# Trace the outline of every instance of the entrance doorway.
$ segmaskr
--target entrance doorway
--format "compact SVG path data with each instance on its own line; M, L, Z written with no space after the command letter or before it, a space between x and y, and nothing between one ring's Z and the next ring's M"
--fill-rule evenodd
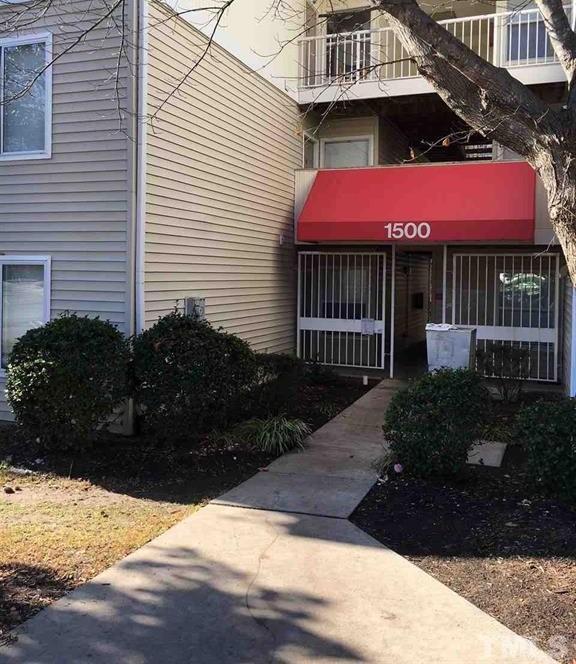
M396 250L394 293L395 298L394 321L395 376L402 378L411 378L419 375L427 370L426 344L426 324L431 321L432 311L432 253L424 251L404 251Z

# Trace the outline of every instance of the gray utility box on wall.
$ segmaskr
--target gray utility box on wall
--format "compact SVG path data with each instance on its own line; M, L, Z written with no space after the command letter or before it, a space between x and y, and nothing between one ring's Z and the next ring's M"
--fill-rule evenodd
M184 300L184 310L186 315L193 316L199 320L206 320L206 303L205 298L199 297L185 297Z
M476 336L476 329L466 328L448 324L437 324L429 323L426 327L428 370L433 371L442 368L456 369L461 368L473 368L475 364Z

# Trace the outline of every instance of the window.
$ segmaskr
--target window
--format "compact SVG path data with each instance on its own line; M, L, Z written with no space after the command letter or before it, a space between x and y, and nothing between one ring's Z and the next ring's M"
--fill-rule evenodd
M372 137L366 137L335 139L322 139L322 167L327 168L363 167L372 165L373 161L373 148Z
M40 158L50 156L51 94L51 78L50 69L45 69L51 58L51 46L50 35L0 40L0 75L2 103L0 107L0 159Z
M306 132L304 132L303 139L303 167L306 169L313 169L318 167L318 141Z
M41 325L49 320L50 306L50 259L43 257L16 257L0 256L0 371L6 368L9 355L17 339L30 329Z

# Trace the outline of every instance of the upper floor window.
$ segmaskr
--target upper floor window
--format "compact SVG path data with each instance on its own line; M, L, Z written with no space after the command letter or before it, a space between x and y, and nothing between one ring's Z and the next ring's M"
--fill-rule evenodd
M50 125L51 79L49 66L51 55L50 35L42 35L0 40L0 72L1 94L0 119L0 159L38 158L50 156Z
M363 167L373 165L373 141L371 136L359 136L359 137L324 139L321 140L321 167L328 168Z
M304 132L303 139L303 167L306 169L313 169L318 167L318 140L312 136L308 132Z

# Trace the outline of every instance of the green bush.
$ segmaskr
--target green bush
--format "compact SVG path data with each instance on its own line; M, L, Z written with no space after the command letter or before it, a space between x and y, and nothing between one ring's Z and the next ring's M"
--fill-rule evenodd
M300 386L306 371L306 365L302 360L290 355L261 353L257 357L259 368L259 378L249 397L244 403L244 412L247 417L257 415L264 416L279 415L294 410L298 400Z
M305 362L293 355L277 353L257 353L257 360L262 373L272 378L288 374L293 374L300 375L304 374L306 366Z
M85 446L90 442L95 431L110 418L114 410L128 395L129 342L111 323L95 318L81 317L75 314L65 314L41 327L29 330L18 340L9 358L7 385L8 398L18 423L45 448L71 448Z
M518 415L518 432L527 452L529 473L533 481L546 491L570 501L576 501L576 399L566 399L550 402L543 401L523 408Z
M444 369L424 376L394 396L386 413L383 430L395 460L402 465L406 472L419 477L456 475L465 467L468 451L479 435L486 412L489 396L479 375L472 371L463 369L455 370Z
M225 424L232 416L242 393L253 385L257 377L258 367L255 355L246 342L235 336L215 329L207 322L180 313L174 312L158 320L154 326L140 334L133 342L134 362L134 386L135 400L145 427L161 438L179 439L193 437L206 431L216 424Z
M297 419L290 419L281 415L263 419L253 419L239 425L234 432L234 438L238 438L252 445L257 449L263 452L281 455L291 450L304 447L304 441L311 431L307 424Z
M315 360L306 363L306 378L309 383L313 385L336 385L342 382L341 379L332 367L323 364Z
M478 370L486 376L490 376L502 400L509 402L516 402L520 395L524 384L529 375L530 355L528 349L501 343L490 343L486 350L477 350L476 355Z

